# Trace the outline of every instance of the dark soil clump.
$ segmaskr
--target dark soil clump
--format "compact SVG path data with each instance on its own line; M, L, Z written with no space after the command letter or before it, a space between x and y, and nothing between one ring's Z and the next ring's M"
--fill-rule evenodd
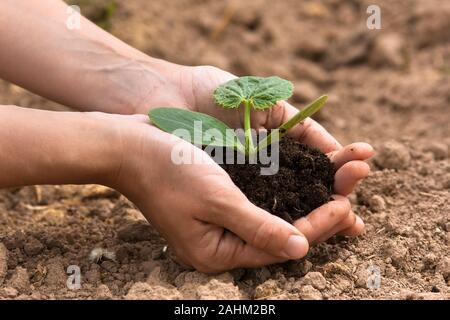
M274 175L261 175L260 168L265 166L258 164L227 164L221 166L227 171L234 183L238 186L251 202L269 212L282 218L291 223L295 220L306 215L312 211L330 200L333 188L335 170L328 157L319 150L297 142L286 137L280 142L279 169L278 173Z

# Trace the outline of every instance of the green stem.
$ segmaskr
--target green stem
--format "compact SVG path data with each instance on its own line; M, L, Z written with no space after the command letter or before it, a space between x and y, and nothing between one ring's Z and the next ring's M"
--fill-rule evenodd
M244 113L244 121L245 141L245 151L247 156L253 153L254 152L254 148L251 131L251 105L249 101L244 101L244 108L245 106Z
M268 146L275 141L279 140L287 134L289 130L302 121L308 117L309 117L315 113L320 110L327 100L328 98L325 94L308 105L300 111L293 117L283 124L278 128L277 128L279 135L275 135L275 132L271 133L264 139L258 143L256 150L258 151Z

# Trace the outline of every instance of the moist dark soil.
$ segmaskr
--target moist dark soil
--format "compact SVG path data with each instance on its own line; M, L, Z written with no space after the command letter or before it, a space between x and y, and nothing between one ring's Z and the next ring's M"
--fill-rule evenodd
M279 142L279 169L277 173L272 175L262 175L260 168L268 166L260 164L226 164L221 166L227 171L234 183L238 186L251 202L273 214L278 216L291 223L297 219L304 216L330 200L333 189L335 168L326 155L317 149L297 142L290 138L286 138Z

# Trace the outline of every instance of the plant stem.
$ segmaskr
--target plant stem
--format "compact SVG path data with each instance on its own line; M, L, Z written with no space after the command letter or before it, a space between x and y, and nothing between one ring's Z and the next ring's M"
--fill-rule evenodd
M254 148L251 131L251 103L248 101L244 101L244 121L245 141L245 152L247 156L248 156L254 152Z
M265 139L258 143L256 150L258 151L268 146L275 141L279 140L287 134L289 130L302 121L308 117L309 117L315 113L320 110L327 100L329 96L323 95L308 105L300 111L293 117L279 127L277 130L279 134L275 136L275 131L271 132Z

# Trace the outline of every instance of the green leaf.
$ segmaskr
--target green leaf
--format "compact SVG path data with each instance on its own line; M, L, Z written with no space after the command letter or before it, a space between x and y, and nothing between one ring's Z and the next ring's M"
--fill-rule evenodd
M244 102L248 102L256 109L263 110L271 107L281 100L285 100L291 97L293 90L293 85L291 82L276 76L268 77L267 78L250 76L246 76L232 80L231 80L219 86L214 92L214 96L216 103L226 108L237 108Z
M149 111L149 116L153 124L162 130L175 135L193 144L197 145L227 147L235 148L242 152L244 148L232 129L222 122L215 118L205 114L177 108L157 108Z

